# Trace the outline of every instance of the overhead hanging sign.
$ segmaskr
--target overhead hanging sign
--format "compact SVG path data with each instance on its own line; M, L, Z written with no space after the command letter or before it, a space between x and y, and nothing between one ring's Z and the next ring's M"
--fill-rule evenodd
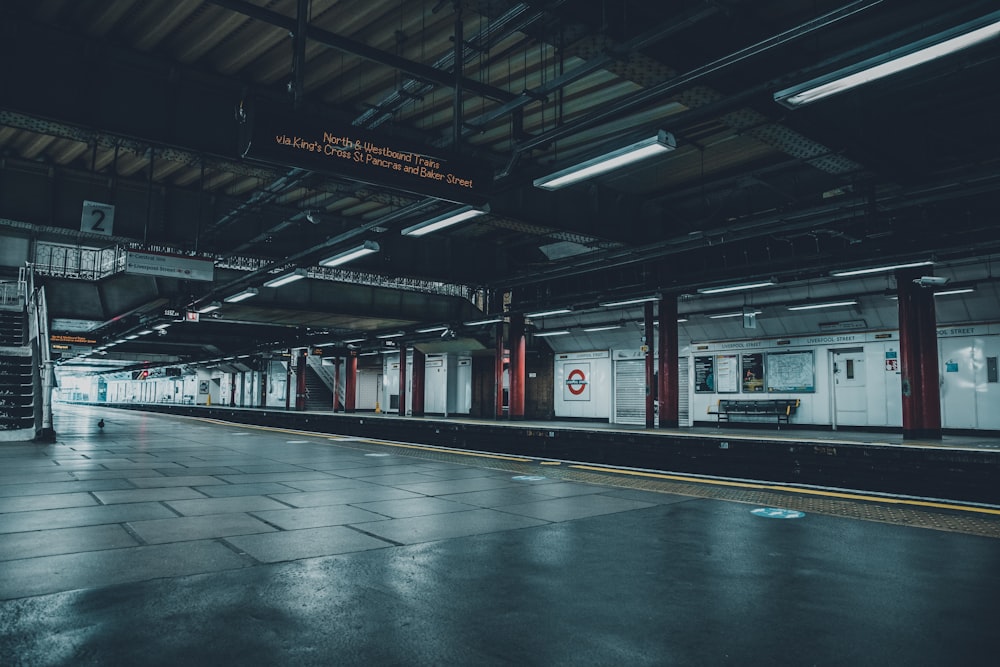
M299 114L283 113L266 108L243 105L241 109L240 126L240 153L244 157L287 166L337 174L353 180L396 188L418 194L461 203L479 205L485 203L493 178L492 168L488 163L459 158L443 150L414 144L390 135L377 133L350 125Z
M83 201L81 221L81 231L94 233L109 236L113 235L113 226L116 206L109 204L85 200Z
M130 251L126 251L125 268L126 273L204 281L212 281L214 277L214 262L210 260L160 253Z

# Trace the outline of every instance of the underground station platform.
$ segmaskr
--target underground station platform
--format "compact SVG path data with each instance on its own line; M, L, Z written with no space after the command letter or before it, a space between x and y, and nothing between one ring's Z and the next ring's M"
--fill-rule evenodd
M239 423L209 410L187 415L59 404L55 414L55 444L5 444L0 453L0 665L490 665L523 664L736 665L991 665L996 663L993 621L1000 610L1000 506L989 502L864 492L805 484L787 484L500 451L493 447L450 449L420 437L384 439L373 415L339 415L342 433L321 427L322 414L296 425ZM992 444L980 438L978 450L950 439L932 451L989 457ZM733 443L782 439L787 449L797 434L781 430L780 435L719 432ZM516 451L525 424L505 432ZM581 443L599 431L580 428ZM351 432L353 423L378 435ZM824 447L847 447L830 437Z

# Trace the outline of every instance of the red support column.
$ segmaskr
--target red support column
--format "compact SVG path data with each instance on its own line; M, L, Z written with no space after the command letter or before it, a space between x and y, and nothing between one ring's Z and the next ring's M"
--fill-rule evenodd
M423 417L425 413L425 354L421 351L414 347L412 351L412 397L411 416L416 417Z
M270 369L270 358L262 358L259 359L260 368L261 368L259 375L260 380L259 393L260 402L259 407L263 408L267 408L268 380L268 376Z
M524 314L511 314L510 319L510 361L509 376L510 380L509 401L509 418L515 420L525 418L525 361L526 343L524 335Z
M677 428L679 424L679 370L678 365L679 343L677 326L678 312L676 295L671 295L659 299L659 327L658 344L659 354L658 373L658 427L663 428Z
M341 359L339 356L334 358L333 365L334 369L333 388L333 392L332 409L335 414L338 410L340 406L339 396L340 380L340 373Z
M902 270L896 272L899 316L900 358L902 389L902 421L904 438L941 438L941 416L935 305L933 291L913 282L928 272L917 270Z
M655 350L654 345L655 335L653 302L645 302L644 307L644 342L646 350L644 355L645 365L645 428L651 428L655 427L655 405L654 401L655 367L654 360Z
M356 409L356 393L357 371L358 359L355 353L351 353L347 358L346 365L345 392L345 413L353 413Z
M406 364L407 348L406 344L401 342L399 345L399 382L398 415L406 417Z
M296 398L295 407L296 411L304 411L306 407L306 349L300 350L296 360Z
M291 381L292 375L293 351L289 348L288 355L288 359L286 367L285 399L285 409L288 410L291 408Z
M503 371L505 354L504 323L497 323L495 357L495 418L500 419L503 415Z

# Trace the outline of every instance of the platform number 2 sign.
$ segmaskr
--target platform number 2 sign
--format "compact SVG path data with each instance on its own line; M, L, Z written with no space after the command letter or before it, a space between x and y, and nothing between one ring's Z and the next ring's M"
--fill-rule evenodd
M84 200L83 204L81 222L81 231L110 236L113 234L113 226L115 211L115 206L113 205Z

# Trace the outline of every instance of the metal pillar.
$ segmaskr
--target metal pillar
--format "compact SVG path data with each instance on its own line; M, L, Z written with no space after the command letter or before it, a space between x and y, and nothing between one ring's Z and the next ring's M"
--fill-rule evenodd
M332 411L336 413L340 404L339 399L340 377L341 357L335 357L333 363L334 370L333 387Z
M645 384L645 428L651 428L655 427L655 413L654 390L655 383L654 346L655 332L653 302L645 302L644 307L644 338Z
M296 400L295 407L296 411L304 411L306 408L306 396L307 392L306 385L306 350L301 348L296 359Z
M896 272L898 301L902 392L902 421L904 438L940 439L942 435L935 305L933 291L913 282L928 272L919 270L901 270Z
M259 379L260 383L259 390L259 407L263 408L267 408L268 380L268 376L270 369L270 358L261 357L259 361L260 367Z
M500 419L503 415L503 370L505 353L504 322L497 323L495 361L495 418Z
M678 309L676 295L661 297L659 304L659 321L658 344L659 354L658 373L658 427L663 428L675 428L679 426L679 370L678 366L679 344L677 325Z
M406 416L406 365L407 347L405 343L399 343L399 381L398 416Z
M425 375L426 371L425 360L425 354L421 351L414 347L412 351L412 397L411 416L416 417L423 417L425 414Z
M232 372L230 375L230 393L229 404L231 407L235 407L236 385L236 373Z
M289 348L288 355L288 360L286 366L285 400L285 409L288 410L291 408L291 382L293 358L293 351Z
M351 353L347 358L346 365L345 392L345 413L352 413L356 411L356 395L358 359L355 353Z
M524 335L524 314L511 314L510 319L510 366L509 419L524 419L525 413L525 361L526 343Z

